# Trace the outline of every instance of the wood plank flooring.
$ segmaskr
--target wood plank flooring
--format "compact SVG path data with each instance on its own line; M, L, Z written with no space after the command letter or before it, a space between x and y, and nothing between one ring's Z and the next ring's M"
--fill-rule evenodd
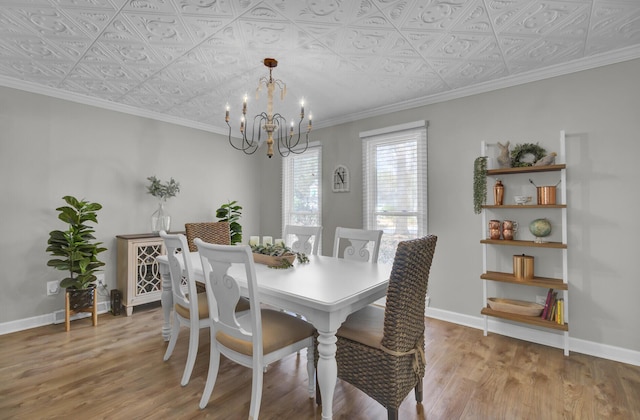
M0 336L0 419L247 419L250 401L251 372L224 359L215 389L207 408L199 411L198 404L205 383L208 366L208 330L201 331L199 354L190 383L183 388L179 384L186 358L188 331L183 329L172 358L167 362L161 361L167 344L161 338L162 313L159 306L136 307L132 317L101 315L97 327L91 326L90 319L72 321L70 332L65 333L63 323ZM412 392L404 401L399 412L401 419L449 420L454 419L640 419L640 367L633 366L574 353L565 358L561 350L492 334L483 338L482 331L427 318L425 323L427 368L424 380L424 402L416 405ZM265 377L260 419L321 419L321 410L306 394L306 354L301 352L271 366ZM334 402L334 419L386 419L386 409L347 383L338 380Z

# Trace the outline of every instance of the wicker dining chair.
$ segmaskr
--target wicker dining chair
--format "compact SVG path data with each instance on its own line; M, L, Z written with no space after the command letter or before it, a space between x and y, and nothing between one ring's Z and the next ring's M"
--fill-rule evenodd
M436 236L430 235L422 238L400 242L397 247L386 298L386 308L370 305L349 316L337 333L337 351L336 358L339 378L353 385L377 401L387 409L389 419L397 419L399 406L411 390L415 388L415 396L418 403L422 401L422 380L425 372L424 339L424 323L425 301L430 268L437 240ZM319 352L316 350L316 364Z
M230 226L229 222L199 222L197 223L185 223L185 232L190 252L197 252L197 248L194 243L194 238L199 238L208 243L224 245L231 245L230 230Z

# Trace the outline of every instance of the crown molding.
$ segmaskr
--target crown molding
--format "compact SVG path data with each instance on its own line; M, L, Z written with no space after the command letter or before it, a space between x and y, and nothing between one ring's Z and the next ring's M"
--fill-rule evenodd
M128 105L113 102L80 94L16 79L0 75L0 86L16 89L55 98L123 113L130 115L142 117L160 121L224 135L228 135L228 129L217 127L211 125L172 116L142 109Z
M640 58L640 46L636 45L631 47L623 48L613 51L548 67L473 85L466 87L384 106L346 115L320 122L314 122L315 128L324 128L368 118L406 110L470 96L560 76Z
M636 45L566 63L555 65L462 88L362 111L314 123L314 129L330 127L359 120L425 106L456 99L551 78L640 58L640 46ZM123 113L228 136L228 129L159 113L63 90L20 80L0 75L0 86L7 87L101 108Z

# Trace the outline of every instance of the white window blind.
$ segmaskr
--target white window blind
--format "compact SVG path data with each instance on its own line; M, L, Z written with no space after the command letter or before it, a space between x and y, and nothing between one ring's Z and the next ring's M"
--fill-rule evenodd
M424 120L413 123L390 127L385 129L359 133L363 143L364 215L365 229L380 229L384 231L380 251L379 262L392 262L398 242L423 236L427 234L427 124Z
M283 159L282 172L283 181L282 208L282 229L288 224L295 225L320 226L322 222L321 211L322 196L321 163L321 146L310 146L303 154L291 154Z

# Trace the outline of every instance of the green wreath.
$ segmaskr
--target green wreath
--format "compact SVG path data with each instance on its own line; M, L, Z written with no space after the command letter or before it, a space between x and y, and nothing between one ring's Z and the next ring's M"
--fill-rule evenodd
M526 143L522 144L517 144L511 152L511 167L525 167L532 166L540 159L546 156L546 150L537 144ZM521 159L525 156L530 154L534 156L534 162L522 162Z

